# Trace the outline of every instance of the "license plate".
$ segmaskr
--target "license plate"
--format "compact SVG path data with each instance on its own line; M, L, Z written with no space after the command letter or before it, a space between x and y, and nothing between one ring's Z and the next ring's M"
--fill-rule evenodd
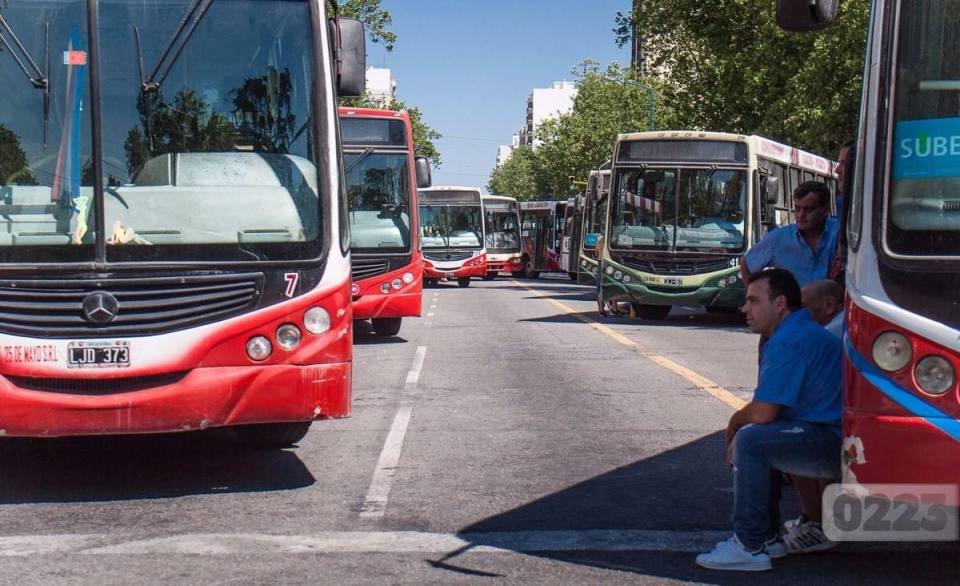
M68 367L75 368L121 368L130 366L130 353L129 342L123 341L114 341L110 342L68 342Z
M682 277L663 277L663 281L665 285L679 286L683 286L683 281Z

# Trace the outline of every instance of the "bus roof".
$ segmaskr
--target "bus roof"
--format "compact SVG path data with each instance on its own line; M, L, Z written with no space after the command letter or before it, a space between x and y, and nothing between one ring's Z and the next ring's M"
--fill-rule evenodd
M756 135L745 135L721 132L701 131L648 131L618 135L617 142L628 141L655 140L666 140L719 141L742 142L750 144L756 154L760 156L786 164L817 172L829 176L835 176L836 163L828 159L809 152Z
M546 210L553 210L559 205L566 205L567 201L558 201L552 200L550 201L525 201L519 202L520 209L525 211Z
M368 108L350 107L342 106L338 108L338 115L342 116L364 118L375 118L398 119L402 119L409 122L409 116L407 112L403 110L399 111Z
M483 194L482 198L484 202L490 201L493 202L512 202L516 203L518 199L511 197L507 196L493 195Z

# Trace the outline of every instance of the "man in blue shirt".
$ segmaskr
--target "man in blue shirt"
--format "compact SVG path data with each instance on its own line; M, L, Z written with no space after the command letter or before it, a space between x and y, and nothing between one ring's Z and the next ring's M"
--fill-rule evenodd
M830 191L826 184L818 181L808 181L798 185L793 194L795 223L770 231L748 251L741 261L741 272L744 282L748 282L750 275L768 267L788 269L794 276L801 287L812 281L827 278L835 255L839 233L839 223L836 217L829 217Z
M840 341L813 320L808 312L801 308L801 291L795 278L785 269L769 269L751 275L744 307L749 329L770 337L761 355L759 382L752 401L732 416L727 426L728 458L734 473L734 535L708 552L696 557L697 564L711 569L760 571L771 569L771 558L786 554L779 540L779 488L772 480L772 470L809 478L838 479L840 474L841 360Z

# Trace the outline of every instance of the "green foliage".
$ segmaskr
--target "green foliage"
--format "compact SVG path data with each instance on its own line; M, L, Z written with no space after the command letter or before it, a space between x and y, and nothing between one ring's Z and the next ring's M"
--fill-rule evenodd
M415 155L428 158L434 168L441 166L442 162L441 156L433 141L442 137L442 134L425 123L420 109L416 106L408 106L405 102L395 99L385 107L380 101L372 99L365 95L359 98L340 98L340 105L345 106L384 109L395 111L406 111L410 116L415 146Z
M776 27L774 9L770 0L643 0L643 14L618 15L618 40L624 40L621 32L628 22L642 17L641 31L646 49L649 70L663 73L662 100L673 107L664 121L670 128L688 128L762 135L826 155L834 155L838 146L856 130L869 4L866 0L843 1L837 24L824 32L809 34L788 33Z
M590 171L609 161L613 154L613 146L618 134L648 130L650 94L654 97L654 113L655 125L660 126L657 121L670 114L669 110L657 97L662 90L654 79L637 80L614 64L602 71L594 63L586 62L574 69L582 72L578 81L578 90L571 111L559 118L545 121L537 128L538 147L515 162L519 148L507 163L492 172L488 188L493 192L525 197L532 190L531 198L563 198L569 196L571 188L570 177L583 182ZM508 183L502 176L511 178Z
M368 38L371 42L383 44L386 51L392 51L396 40L396 35L389 28L392 23L392 18L389 12L381 7L381 0L346 0L340 3L341 16L357 19L364 23Z
M19 136L11 130L0 124L0 185L9 185L13 184L26 185L38 185L37 181L30 169L26 154L22 148Z
M527 144L514 149L512 155L500 167L493 170L486 189L492 194L509 196L521 200L535 200L544 198L548 190L541 172L541 163L536 152Z

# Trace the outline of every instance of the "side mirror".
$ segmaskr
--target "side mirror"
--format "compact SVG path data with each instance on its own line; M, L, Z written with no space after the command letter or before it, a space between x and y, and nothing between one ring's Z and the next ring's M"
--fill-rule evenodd
M415 167L417 188L426 188L432 185L431 171L429 161L429 159L421 156L415 158Z
M780 187L779 185L780 181L778 177L774 176L767 176L764 181L763 187L764 193L764 199L767 204L778 204Z
M812 31L824 28L830 25L835 21L840 0L777 0L776 17L778 26L784 30L798 32Z
M362 23L355 19L341 18L330 21L331 37L334 46L337 62L336 70L338 95L342 97L359 97L365 92L366 60L364 29Z

